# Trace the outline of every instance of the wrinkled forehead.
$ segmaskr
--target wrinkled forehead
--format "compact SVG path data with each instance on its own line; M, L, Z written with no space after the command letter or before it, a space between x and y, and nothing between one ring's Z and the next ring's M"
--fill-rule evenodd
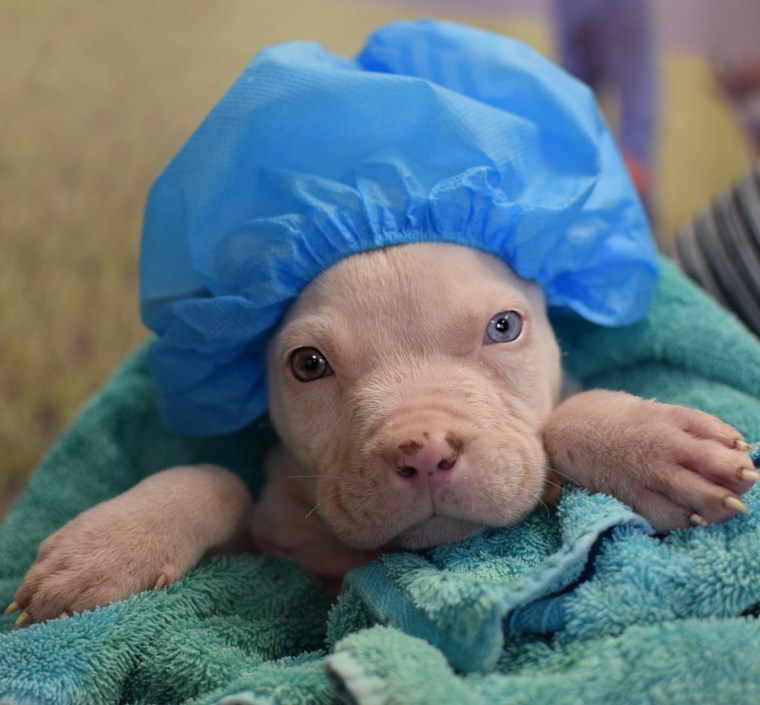
M466 331L469 327L482 325L483 317L508 309L516 309L529 315L544 316L545 302L540 287L517 276L503 261L492 255L466 246L444 243L414 243L365 252L345 258L322 273L306 287L288 313L281 327L281 334L300 332L299 327L310 326L317 332L327 329L375 326L378 337L393 335L397 341L407 335L439 332L442 326Z

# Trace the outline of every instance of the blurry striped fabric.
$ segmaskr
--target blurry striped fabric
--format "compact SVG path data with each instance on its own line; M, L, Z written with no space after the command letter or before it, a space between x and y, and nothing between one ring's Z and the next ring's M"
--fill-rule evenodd
M750 174L713 202L711 206L680 230L666 251L686 274L708 291L725 307L734 311L755 334L760 336L760 160Z

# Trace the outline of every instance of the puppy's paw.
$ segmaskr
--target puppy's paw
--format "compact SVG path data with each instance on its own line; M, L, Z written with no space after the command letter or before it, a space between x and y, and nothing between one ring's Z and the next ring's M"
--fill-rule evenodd
M90 509L72 520L42 543L35 561L23 581L6 613L21 611L15 623L19 626L89 609L123 599L133 593L148 589L159 589L175 581L198 557L188 555L173 537L162 534L158 527L141 513L136 513L121 496Z
M625 499L661 532L695 525L700 526L726 521L739 512L749 513L749 509L740 498L760 477L747 453L750 447L735 429L710 415L695 409L640 400L639 408L630 409L631 421L641 428L641 436L626 437L626 443L634 444L641 440L645 444L639 451L631 453L632 464L624 468L632 486L624 489ZM642 455L643 448L652 449Z
M750 447L735 429L716 418L696 409L654 402L618 392L593 391L583 393L565 402L548 425L546 436L553 468L581 486L615 496L631 506L661 532L725 521L738 513L750 511L739 497L760 477L747 453Z

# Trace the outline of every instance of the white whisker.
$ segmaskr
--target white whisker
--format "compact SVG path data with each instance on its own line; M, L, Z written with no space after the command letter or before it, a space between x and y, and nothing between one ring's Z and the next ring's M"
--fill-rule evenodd
M569 476L564 473L563 473L555 468L548 466L544 466L544 470L553 472L560 476L565 478L571 482L575 481Z
M313 507L305 516L307 519L316 509L327 501L337 496L341 492L337 491L322 500Z
M549 507L543 500L539 498L538 503L543 506L545 510L548 517L552 515L551 514Z
M286 476L286 479L301 478L306 478L329 477L335 477L335 475L325 474L314 474L310 475L292 475Z

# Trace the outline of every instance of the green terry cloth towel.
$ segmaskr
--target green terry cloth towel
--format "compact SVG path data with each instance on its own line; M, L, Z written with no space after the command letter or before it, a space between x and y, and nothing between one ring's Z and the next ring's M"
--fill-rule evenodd
M313 578L287 560L256 556L214 556L161 592L145 592L97 610L13 631L11 616L0 620L0 701L3 705L222 704L388 703L485 704L639 703L756 705L760 700L760 680L754 663L760 650L760 490L750 490L743 499L753 512L720 525L657 536L645 521L615 499L567 486L554 510L539 507L522 523L431 550L388 555L349 574L340 597L332 605ZM79 512L130 487L148 474L177 463L214 462L234 468L256 492L261 482L260 462L273 437L264 421L230 436L194 441L168 433L160 425L144 347L132 356L87 406L43 462L0 531L0 599L9 604L42 539ZM749 439L760 439L760 344L738 321L662 260L658 295L649 316L639 324L613 330L570 318L554 320L567 369L587 386L617 389L664 401L696 406L724 418Z

